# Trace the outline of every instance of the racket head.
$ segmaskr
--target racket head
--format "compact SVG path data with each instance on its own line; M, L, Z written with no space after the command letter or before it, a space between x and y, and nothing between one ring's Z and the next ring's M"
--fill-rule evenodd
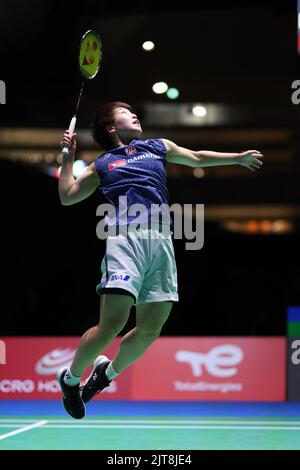
M89 30L82 37L79 49L79 67L82 77L87 80L94 78L98 72L102 61L102 43L100 38L97 32L93 30Z

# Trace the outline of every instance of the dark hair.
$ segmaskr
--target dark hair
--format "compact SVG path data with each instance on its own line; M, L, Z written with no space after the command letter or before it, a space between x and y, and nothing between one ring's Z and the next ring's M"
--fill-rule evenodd
M118 107L125 108L132 112L133 111L130 105L123 102L116 101L112 102L109 102L105 104L98 108L92 120L90 128L92 136L98 145L106 150L112 149L112 143L111 138L105 127L114 123L114 110Z

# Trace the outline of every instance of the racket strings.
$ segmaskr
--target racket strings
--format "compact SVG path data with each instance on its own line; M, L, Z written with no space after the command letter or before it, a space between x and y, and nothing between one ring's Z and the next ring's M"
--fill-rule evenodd
M99 69L102 57L102 46L101 41L98 35L93 31L89 31L83 37L80 45L79 56L79 64L80 70L82 74L85 79L90 79L94 77L97 73Z

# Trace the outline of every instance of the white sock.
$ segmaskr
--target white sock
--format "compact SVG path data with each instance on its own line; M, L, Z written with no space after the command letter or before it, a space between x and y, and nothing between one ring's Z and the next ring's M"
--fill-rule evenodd
M120 374L114 370L112 366L112 362L111 361L105 371L105 373L107 377L108 380L110 381L118 375Z
M65 384L69 385L70 386L75 386L79 384L80 383L80 379L81 377L74 376L71 372L70 369L68 369L65 374L63 379Z

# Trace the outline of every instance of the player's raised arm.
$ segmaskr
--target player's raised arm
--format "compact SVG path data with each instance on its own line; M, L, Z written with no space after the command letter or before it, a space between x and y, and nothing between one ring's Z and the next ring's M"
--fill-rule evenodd
M194 151L179 146L171 141L166 139L162 139L167 150L167 161L171 163L179 164L192 167L200 167L200 159L196 156Z
M250 150L239 153L228 153L209 151L205 150L195 151L184 148L167 139L162 139L167 149L167 161L171 163L181 164L187 166L194 167L202 167L217 166L238 164L246 167L252 171L254 171L261 168L262 164L261 158L264 157L262 153L256 150Z
M75 180L73 176L73 164L76 147L75 134L71 134L66 130L61 146L66 145L69 147L69 151L68 155L64 156L60 175L58 188L60 200L62 205L72 205L85 199L91 195L100 184L100 180L95 167L94 163L90 164L84 172Z

